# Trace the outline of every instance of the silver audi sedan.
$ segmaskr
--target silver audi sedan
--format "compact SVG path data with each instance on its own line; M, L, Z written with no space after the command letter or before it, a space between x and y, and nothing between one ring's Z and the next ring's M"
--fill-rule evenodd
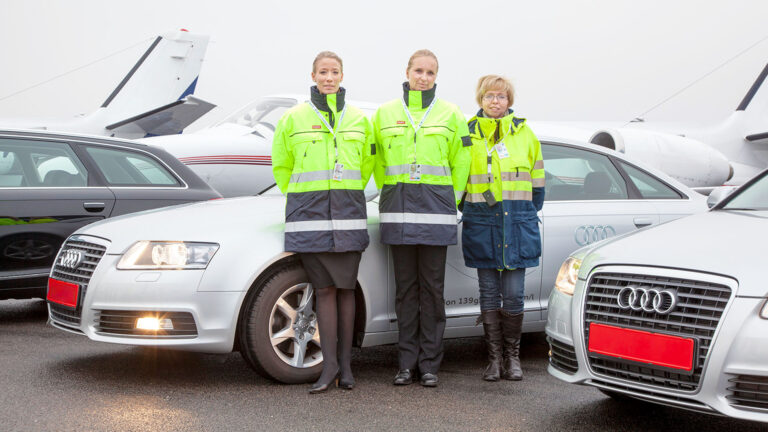
M595 387L609 396L621 399L636 398L661 404L743 419L768 422L768 286L765 275L766 258L765 245L768 238L768 170L734 192L706 213L692 216L576 251L563 263L550 296L546 331L550 347L549 372L563 381Z
M239 350L255 370L276 380L291 383L312 381L320 374L322 358L314 308L314 292L297 257L283 251L284 197L275 189L259 196L226 199L115 218L80 229L64 243L50 278L48 297L51 324L60 329L85 335L96 341L221 353ZM623 155L600 147L551 139L542 139L546 171L546 202L541 213L543 255L540 266L527 269L524 331L543 331L547 319L548 297L560 264L575 249L611 237L706 210L705 198L665 175L625 159ZM379 243L377 198L374 189L367 206L371 245L363 255L358 280L357 300L356 343L361 346L395 343L397 339L393 273L389 249ZM479 306L476 270L464 266L461 244L448 249L445 294L448 338L482 335L482 326L475 326Z

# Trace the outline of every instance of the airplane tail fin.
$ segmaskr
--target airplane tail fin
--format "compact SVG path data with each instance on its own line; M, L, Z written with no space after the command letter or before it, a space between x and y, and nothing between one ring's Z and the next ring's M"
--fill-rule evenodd
M760 141L768 139L768 84L766 84L766 78L768 78L768 63L762 71L737 108L734 117L737 117L741 127L745 134L744 138L750 142Z
M164 34L156 38L142 56L94 114L105 125L109 135L127 138L136 138L160 133L179 133L185 127L215 106L199 99L187 97L194 93L200 71L210 36L191 33L184 30ZM144 119L143 125L137 121ZM166 119L165 125L160 121Z

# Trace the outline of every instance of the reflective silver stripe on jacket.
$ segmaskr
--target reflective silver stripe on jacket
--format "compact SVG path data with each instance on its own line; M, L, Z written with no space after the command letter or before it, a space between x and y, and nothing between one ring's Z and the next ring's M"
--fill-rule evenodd
M502 172L500 173L502 181L524 181L531 182L531 174L528 172L522 171L524 172ZM489 178L488 174L475 174L469 176L469 183L474 184L489 184Z
M450 167L440 166L424 165L420 165L421 169L421 175L426 175L443 176L450 177L451 175ZM410 174L410 164L405 164L401 165L386 166L385 175L390 176L405 174Z
M299 183L315 181L331 180L333 177L333 170L322 170L318 171L311 171L292 174L290 179L290 183ZM361 172L358 170L352 170L344 169L342 175L342 180L361 180Z
M457 225L458 222L456 214L444 214L422 213L380 213L380 223L401 223L424 224Z
M537 160L534 165L533 169L535 170L540 169L544 169L544 161L542 160Z
M508 191L504 190L506 191L502 191L502 200L523 200L532 201L532 191ZM486 202L485 198L484 198L482 193L468 193L464 201L472 203L477 203Z
M367 229L367 223L366 219L347 219L343 220L331 220L309 221L286 222L285 228L285 232L325 231L342 230L363 230Z
M532 180L532 186L535 187L545 187L545 178L541 177L543 178L537 178Z

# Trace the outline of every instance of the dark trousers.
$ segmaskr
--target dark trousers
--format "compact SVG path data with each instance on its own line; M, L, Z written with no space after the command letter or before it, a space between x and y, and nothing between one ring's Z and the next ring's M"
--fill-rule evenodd
M445 304L443 295L447 246L409 245L391 245L396 285L396 301L395 305L399 332L399 369L419 369L420 373L437 373L443 356L443 346L442 341L446 323Z

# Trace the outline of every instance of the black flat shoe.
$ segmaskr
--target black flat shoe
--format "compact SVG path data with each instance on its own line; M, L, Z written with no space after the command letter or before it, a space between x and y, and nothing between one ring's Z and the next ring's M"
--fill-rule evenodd
M332 378L329 382L322 382L319 380L312 385L308 391L311 394L315 394L322 393L327 391L331 385L339 386L339 372L337 372Z
M413 378L412 373L410 369L403 369L399 370L394 379L393 382L394 385L400 385L398 386L413 384Z
M422 386L427 387L437 387L438 383L438 378L436 374L428 373L424 373L421 377L420 381Z

